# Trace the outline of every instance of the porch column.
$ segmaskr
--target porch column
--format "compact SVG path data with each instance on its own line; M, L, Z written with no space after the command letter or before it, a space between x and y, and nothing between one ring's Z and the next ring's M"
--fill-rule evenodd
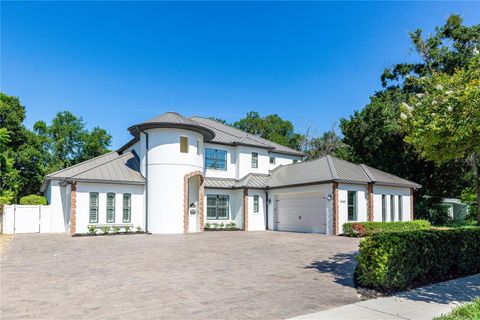
M368 197L367 208L367 220L369 221L373 221L374 215L374 200L373 187L373 183L368 183L368 189L367 193Z
M249 189L245 188L243 190L243 197L244 215L244 231L248 231L248 190Z
M414 199L413 195L414 189L412 188L410 188L410 220L413 221L414 219Z
M70 199L70 228L69 232L70 236L73 236L76 232L76 183L74 182L70 184L71 188Z
M333 232L334 236L339 234L338 228L339 230L339 209L338 202L339 204L338 193L338 182L333 182L332 194L333 208L333 212L332 216L333 222Z

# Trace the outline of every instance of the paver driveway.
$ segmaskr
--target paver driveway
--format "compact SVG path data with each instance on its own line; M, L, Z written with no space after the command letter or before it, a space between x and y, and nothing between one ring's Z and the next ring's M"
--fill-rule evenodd
M357 239L310 234L267 232L213 232L179 235L140 235L69 238L65 235L16 235L1 260L1 318L68 319L116 318L161 319L281 319L360 301L351 281L354 265L353 256L358 246Z

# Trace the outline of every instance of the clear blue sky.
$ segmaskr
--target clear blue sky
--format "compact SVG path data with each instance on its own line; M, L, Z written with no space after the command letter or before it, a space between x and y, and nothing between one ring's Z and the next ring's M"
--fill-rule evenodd
M304 132L309 125L317 135L328 129L341 117L347 117L367 103L370 95L381 88L379 77L383 69L395 63L415 59L407 33L419 27L430 33L436 25L441 25L451 13L461 14L468 25L480 22L480 2L417 2L265 3L228 3L90 2L78 3L66 2L1 2L1 91L18 97L27 108L27 124L30 128L36 120L51 121L57 111L68 110L84 119L90 128L97 125L107 129L113 136L113 148L118 147L129 140L128 126L167 111L176 111L185 115L217 116L232 122L244 116L247 111L254 110L263 115L275 113L293 122L297 131Z

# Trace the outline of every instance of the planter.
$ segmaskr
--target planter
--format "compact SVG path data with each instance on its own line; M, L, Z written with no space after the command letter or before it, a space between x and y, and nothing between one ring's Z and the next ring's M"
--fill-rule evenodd
M243 231L243 230L238 228L230 229L224 229L226 228L222 229L218 228L217 229L211 228L204 228L204 231Z

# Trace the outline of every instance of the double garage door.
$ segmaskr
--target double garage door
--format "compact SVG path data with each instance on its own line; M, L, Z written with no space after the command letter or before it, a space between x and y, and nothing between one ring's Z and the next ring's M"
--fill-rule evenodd
M326 203L325 194L321 192L312 192L308 193L300 193L282 194L276 196L276 230L281 231L306 232L319 233L326 233Z

